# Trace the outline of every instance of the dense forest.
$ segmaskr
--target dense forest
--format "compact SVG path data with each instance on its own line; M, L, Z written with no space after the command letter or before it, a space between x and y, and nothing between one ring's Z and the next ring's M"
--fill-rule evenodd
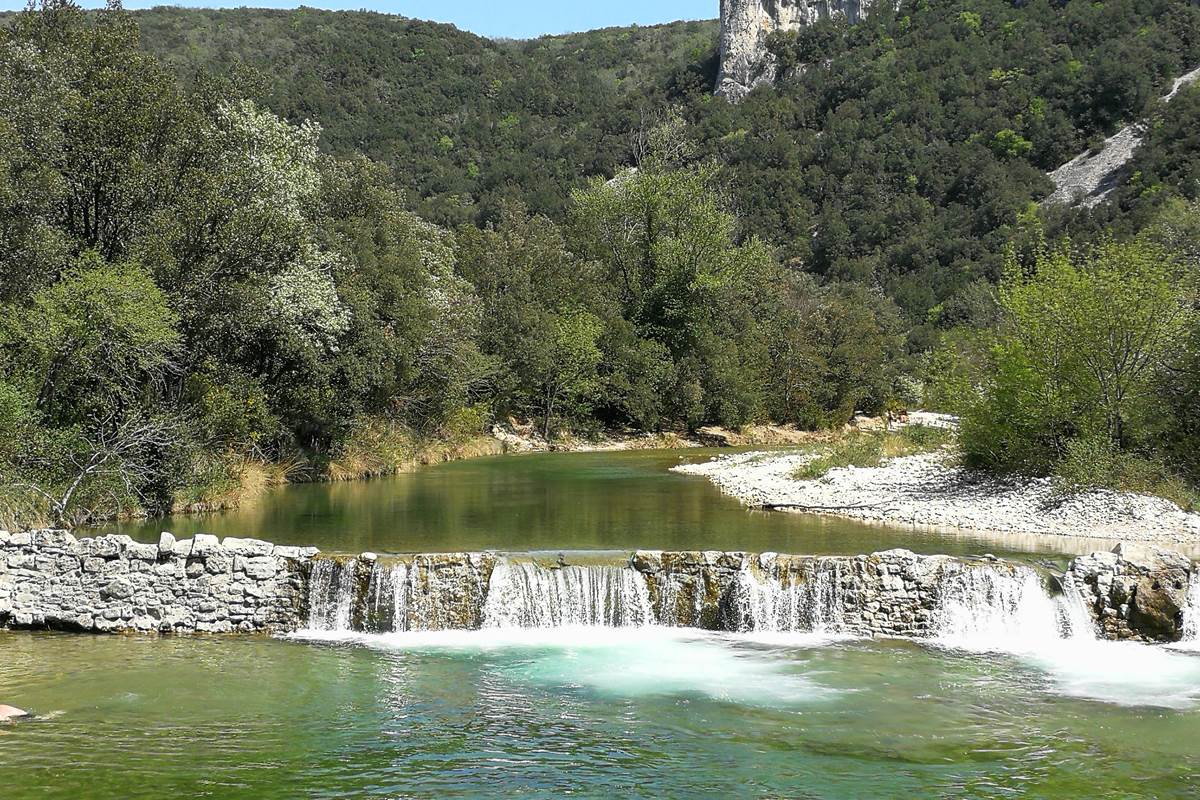
M1172 79L1200 62L1200 6L1184 2L903 2L851 27L832 20L772 41L782 77L736 106L714 97L716 24L708 22L601 31L518 42L485 40L447 26L367 13L236 10L83 11L62 0L4 19L0 54L0 523L83 522L120 514L222 506L266 480L362 476L395 470L422 440L460 441L509 416L534 422L547 437L612 428L679 430L771 420L814 429L841 425L856 412L928 404L964 414L963 455L980 468L1057 475L1065 487L1128 486L1190 498L1200 397L1195 285L1200 221L1200 150L1194 145L1200 90L1186 91L1167 107L1155 101ZM1091 212L1037 207L1051 187L1044 173L1133 119L1148 119L1146 141L1115 199Z

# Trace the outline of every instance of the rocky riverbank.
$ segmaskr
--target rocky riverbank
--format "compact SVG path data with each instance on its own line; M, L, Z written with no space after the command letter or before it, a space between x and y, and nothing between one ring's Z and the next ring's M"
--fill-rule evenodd
M895 525L909 525L1003 533L1026 533L1182 544L1200 544L1200 514L1186 512L1167 499L1099 489L1067 498L1060 497L1050 479L1036 478L1014 480L988 479L954 465L945 453L932 453L893 459L877 467L848 467L832 469L821 478L804 480L794 477L800 468L815 458L815 453L756 453L723 455L707 462L676 467L675 471L707 477L724 492L751 506L824 514Z
M567 434L551 440L545 438L536 425L509 420L492 425L491 437L501 444L504 453L555 452L588 452L712 447L778 446L797 445L827 438L828 434L805 431L789 425L757 424L734 430L718 426L705 426L691 432L655 432L608 430L593 438L588 438ZM860 417L865 425L882 425L884 421Z

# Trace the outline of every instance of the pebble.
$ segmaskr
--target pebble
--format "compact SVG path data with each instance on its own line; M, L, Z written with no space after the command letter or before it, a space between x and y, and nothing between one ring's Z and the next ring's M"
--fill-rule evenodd
M890 524L966 529L984 532L1043 534L1081 537L1200 544L1200 514L1188 513L1164 498L1096 489L1059 502L1051 479L985 479L949 462L946 453L934 453L898 458L878 467L833 469L818 480L798 480L792 475L816 455L809 453L753 452L720 456L708 462L673 467L674 471L707 477L724 492L749 505L795 505L827 509L819 513Z

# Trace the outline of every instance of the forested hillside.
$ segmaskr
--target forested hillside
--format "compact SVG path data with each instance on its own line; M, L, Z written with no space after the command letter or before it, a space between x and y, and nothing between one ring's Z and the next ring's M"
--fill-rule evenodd
M1200 60L1200 7L1186 2L904 2L851 27L832 21L772 42L785 74L735 107L713 97L716 27L712 22L611 30L522 42L493 42L443 26L366 13L159 10L83 12L66 0L6 18L0 34L0 526L229 505L266 480L355 477L395 471L425 441L460 441L509 416L535 422L547 437L612 428L679 430L771 420L811 428L838 427L854 414L927 403L965 414L964 452L980 468L1060 475L1065 485L1183 486L1200 474L1195 437L1200 380L1195 313L1197 198L1196 88L1161 110L1152 100L1173 77ZM1050 187L1044 171L1143 113L1152 121L1133 176L1113 202L1090 213L1037 208Z
M292 121L315 118L325 126L325 145L332 153L359 150L393 167L415 210L438 224L495 220L502 198L518 198L532 209L561 220L569 190L593 174L609 175L634 161L632 130L670 105L681 106L701 155L714 157L732 188L744 234L755 233L810 272L879 286L921 324L930 309L967 304L976 279L997 280L1004 248L1020 213L1053 188L1043 174L1145 113L1172 79L1200 62L1200 5L1179 0L1120 0L1108 3L988 0L938 1L879 8L856 27L828 21L773 43L786 77L736 107L710 97L716 70L716 23L692 23L601 31L522 42L493 42L444 26L365 13L159 10L138 13L148 47L188 76L245 64L261 72L265 103ZM1150 166L1120 204L1126 211L1161 201L1161 190L1196 195L1185 169Z
M449 224L495 218L505 199L519 199L535 211L562 218L570 190L592 175L609 173L630 160L629 140L643 110L663 108L677 78L698 64L711 73L717 30L716 22L681 23L662 27L617 29L527 41L491 41L446 25L372 13L337 13L305 8L292 11L250 9L206 10L162 8L133 14L142 28L145 47L176 68L183 79L218 74L236 76L237 85L291 121L318 120L324 127L323 147L333 154L362 153L391 167L415 210L433 222ZM712 82L707 74L696 86Z

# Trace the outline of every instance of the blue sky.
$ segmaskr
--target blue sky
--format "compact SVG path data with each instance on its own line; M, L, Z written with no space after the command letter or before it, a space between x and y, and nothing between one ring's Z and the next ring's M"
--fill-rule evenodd
M719 15L719 0L537 0L383 0L366 3L362 0L310 0L303 5L333 9L367 9L411 17L452 23L463 29L487 36L527 38L549 33L559 33L633 24L645 25L684 19L713 19ZM244 0L240 2L201 1L125 0L125 8L142 8L165 4L208 7L231 7L240 6L292 8L302 4L297 0ZM16 10L24 7L24 0L0 0L0 10ZM83 0L82 4L90 8L104 3L93 0Z

